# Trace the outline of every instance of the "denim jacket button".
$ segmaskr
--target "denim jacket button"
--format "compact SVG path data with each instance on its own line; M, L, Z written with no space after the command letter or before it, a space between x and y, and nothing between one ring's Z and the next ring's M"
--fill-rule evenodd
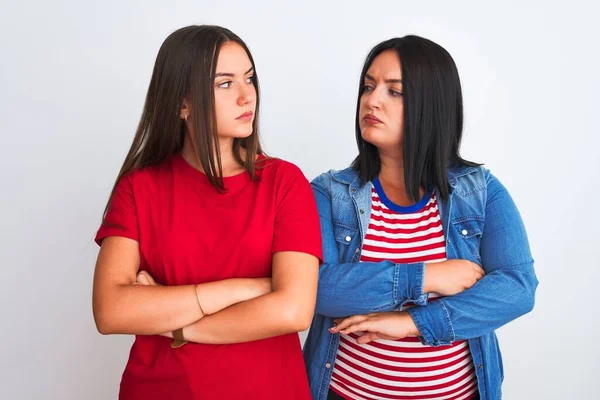
M330 363L326 363L325 366L327 369L331 368L331 364Z
M360 249L358 248L356 248L355 253L359 253L360 251Z
M348 243L349 242L351 241L351 237L350 236L346 236L345 239Z
M483 367L482 363L481 365L480 363L478 366L478 369L482 369Z
M364 210L362 209L359 210L360 214L364 214Z
M356 188L352 188L351 191L352 193L356 193Z
M469 232L465 229L463 229L461 233L462 233L462 235L466 236L468 233Z

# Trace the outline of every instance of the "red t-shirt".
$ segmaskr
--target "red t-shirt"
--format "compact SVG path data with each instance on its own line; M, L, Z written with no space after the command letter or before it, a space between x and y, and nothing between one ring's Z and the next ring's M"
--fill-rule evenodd
M257 169L257 180L253 181L247 172L223 179L227 193L218 193L205 176L186 162L182 155L175 155L163 163L128 174L118 183L108 211L96 237L97 244L110 235L135 239L140 245L140 269L148 271L158 282L167 285L196 284L238 277L270 277L272 272L272 255L280 251L295 251L309 253L322 259L322 254L318 213L310 186L303 174L295 165L278 159L260 159L265 168ZM159 336L136 336L121 382L120 399L311 399L298 333L245 343L226 345L188 344L175 350L170 347L171 339Z

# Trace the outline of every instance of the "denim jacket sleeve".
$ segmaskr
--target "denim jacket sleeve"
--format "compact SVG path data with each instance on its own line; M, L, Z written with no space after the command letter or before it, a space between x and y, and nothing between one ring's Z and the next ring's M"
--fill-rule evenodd
M463 340L482 336L527 313L533 309L535 292L538 284L534 269L526 232L520 215L509 193L499 181L487 172L487 199L485 207L485 223L480 242L481 263L486 275L472 287L456 295L444 298L420 307L415 307L408 310L421 334L421 340L428 345L445 345L457 340Z
M316 313L334 318L380 311L389 311L397 309L409 300L424 306L427 302L427 295L423 294L424 263L408 264L396 264L390 261L374 262L341 262L334 234L332 196L327 184L319 177L312 182L313 191L315 196L319 213L323 246L323 263L320 267L316 309Z

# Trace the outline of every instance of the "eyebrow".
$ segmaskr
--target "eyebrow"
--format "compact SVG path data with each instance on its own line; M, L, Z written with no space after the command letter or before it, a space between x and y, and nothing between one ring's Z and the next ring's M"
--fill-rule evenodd
M386 79L385 82L388 83L398 83L402 84L402 80L400 79ZM369 74L365 74L365 79L373 81L376 81L376 79L370 75Z
M220 72L222 73L216 73L214 78L223 76L232 77L236 75L232 73L226 73ZM246 75L254 70L254 69L253 65L249 70L244 73L244 75Z

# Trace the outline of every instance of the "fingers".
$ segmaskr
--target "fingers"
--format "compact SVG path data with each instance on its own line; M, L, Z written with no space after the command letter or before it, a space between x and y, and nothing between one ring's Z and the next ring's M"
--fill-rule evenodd
M137 284L146 285L160 286L147 271L141 271L137 274L136 279Z
M473 271L476 282L477 281L481 279L485 276L485 271L479 265L475 264L474 263Z
M357 315L343 319L335 319L336 325L328 330L333 334L337 333L341 333L347 335L351 333L358 332L366 332L373 328L373 325L376 319L376 315L372 314L367 315Z
M484 275L485 273L485 272L481 266L476 263L471 261L467 261L468 265L470 266L472 270L478 274L480 274ZM465 259L464 261L466 261Z
M138 273L136 277L136 283L140 284L141 285L151 285L151 283L147 275L143 270L142 272Z
M368 317L364 315L357 315L343 319L336 319L337 323L335 327L329 328L330 332L335 333L339 332L345 329L354 324L357 324L361 322L366 320Z
M400 338L406 337L406 335L401 333L382 333L383 325L387 321L396 323L395 320L401 313L372 313L367 315L357 315L345 318L338 318L333 320L337 325L329 329L330 333L335 334L339 333L347 335L358 332L362 332L361 336L355 339L358 344L364 344L381 339L392 340L396 340Z
M379 339L379 335L377 333L371 332L366 332L361 336L357 339L357 343L360 344L366 344L376 340Z
M341 329L341 333L345 335L349 335L350 333L361 332L366 332L369 330L371 325L371 321L367 320L359 322L358 322L349 326L342 330Z
M467 280L464 282L465 286L464 289L467 289L472 286L481 279L485 276L485 272L482 267L472 261L462 260L461 261L466 264L463 264L466 268L462 271L467 274L462 276Z

